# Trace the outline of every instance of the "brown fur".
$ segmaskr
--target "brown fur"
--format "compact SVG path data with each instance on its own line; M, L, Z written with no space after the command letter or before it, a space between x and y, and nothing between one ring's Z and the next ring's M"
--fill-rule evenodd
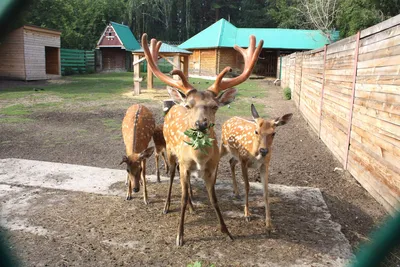
M160 182L159 162L159 158L161 154L163 159L166 172L167 175L169 171L169 166L166 161L165 154L166 144L163 133L163 124L160 124L156 126L155 131L154 129L153 139L155 146L155 155L156 169L157 181Z
M148 203L147 194L147 190L145 174L146 168L146 159L154 152L154 147L148 148L148 144L153 136L155 125L155 121L150 110L142 105L138 104L136 105L132 105L127 111L122 123L122 133L126 149L126 155L121 163L127 163L127 173L128 171L127 180L128 185L127 192L127 200L131 200L132 188L139 192L140 186L140 178L144 187L143 191L144 201L146 205Z
M270 209L268 201L268 170L272 152L272 144L277 126L286 124L290 119L293 114L288 114L280 118L273 120L266 120L259 118L257 112L253 122L238 117L234 117L225 122L222 126L222 138L220 150L220 154L221 158L229 153L233 156L230 160L231 171L235 196L239 196L235 174L235 167L238 162L241 164L242 174L245 186L245 193L246 199L244 212L246 220L250 221L250 214L248 204L249 183L248 176L248 168L259 168L261 179L263 183L264 196L265 200L266 226L267 230L271 231L272 227L270 215ZM261 149L267 149L268 151L266 155L262 157Z

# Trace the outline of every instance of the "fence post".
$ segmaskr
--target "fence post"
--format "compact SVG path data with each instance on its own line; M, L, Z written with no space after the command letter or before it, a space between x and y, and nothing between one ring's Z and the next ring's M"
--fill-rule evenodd
M318 136L320 140L321 125L322 121L322 116L323 98L324 94L325 76L325 70L326 60L327 46L325 43L324 50L323 68L322 89L321 87L320 107L320 116L319 125Z
M346 154L344 159L345 161L343 165L345 170L347 169L348 158L350 146L351 130L352 121L354 104L355 92L356 83L357 69L358 58L359 50L360 32L359 30L356 36L356 44L355 49L354 66L353 76L352 87L352 93L351 98L349 115L348 120L348 130L347 137L346 150Z

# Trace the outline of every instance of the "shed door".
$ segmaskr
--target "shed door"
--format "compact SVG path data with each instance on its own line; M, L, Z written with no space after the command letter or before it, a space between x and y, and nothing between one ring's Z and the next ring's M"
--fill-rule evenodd
M59 65L60 67L59 56L59 48L55 47L47 47L46 45L45 50L45 54L46 70L46 74L53 74L58 75L60 74L60 70Z

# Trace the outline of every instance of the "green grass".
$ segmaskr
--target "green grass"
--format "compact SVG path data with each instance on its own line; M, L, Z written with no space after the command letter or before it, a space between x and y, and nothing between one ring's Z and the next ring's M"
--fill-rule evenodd
M0 123L14 124L23 123L32 122L33 120L28 118L14 117L0 117Z
M289 100L291 99L291 89L289 87L285 87L283 91L283 93L284 99Z
M195 262L194 262L190 264L187 265L187 267L215 267L215 265L213 264L207 265L201 262L202 261L197 261Z
M29 115L36 112L50 111L57 110L62 111L65 109L71 110L71 106L76 111L86 111L109 106L112 101L117 101L117 103L127 103L127 98L122 94L133 91L132 71L124 73L116 73L86 74L63 77L59 82L41 86L35 85L24 86L2 89L0 92L0 103L3 101L10 103L14 102L15 104L4 108L0 108L0 114L5 116L1 117L1 121L8 121L11 123L28 122ZM261 89L260 85L260 81L249 80L236 87L239 90L235 101L229 107L222 107L218 114L245 116L251 116L250 107L251 103L255 104L260 116L266 116L263 113L264 107L259 100L266 97L266 91ZM190 78L191 85L200 90L205 90L215 81L196 78ZM104 120L103 123L107 129L112 130L120 129L120 121ZM154 82L154 87L159 88L164 88L167 86L155 77ZM154 100L141 98L132 100L133 103L148 103ZM34 91L33 88L41 88L45 90ZM141 86L145 88L147 82L143 82ZM142 76L146 76L143 72Z
M121 129L121 125L122 121L121 120L109 119L102 119L103 124L106 128L107 130L112 131L119 130Z

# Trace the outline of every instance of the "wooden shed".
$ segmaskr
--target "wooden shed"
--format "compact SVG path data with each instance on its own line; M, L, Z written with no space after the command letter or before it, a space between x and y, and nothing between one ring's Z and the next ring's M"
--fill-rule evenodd
M132 51L141 48L138 42L135 38L128 26L120 24L114 22L110 22L110 23L105 29L98 42L96 47L100 52L101 56L99 58L100 60L97 67L100 71L124 71L131 70L132 66Z
M43 80L61 77L60 52L60 38L61 32L54 30L39 27L30 25L26 25L15 30L9 34L0 45L0 77L10 79L16 79L28 81L31 80Z
M214 76L220 73L226 66L230 66L234 71L239 72L243 69L244 65L242 56L233 48L235 44L245 48L249 45L249 35L256 35L257 42L262 39L265 41L257 63L253 71L254 74L264 76L277 77L277 63L278 57L282 54L287 54L299 51L309 50L322 47L329 42L326 37L316 30L281 29L273 28L237 28L225 19L221 19L201 32L184 42L179 47L193 52L189 60L189 72L191 75L208 76ZM339 37L336 31L333 36Z

